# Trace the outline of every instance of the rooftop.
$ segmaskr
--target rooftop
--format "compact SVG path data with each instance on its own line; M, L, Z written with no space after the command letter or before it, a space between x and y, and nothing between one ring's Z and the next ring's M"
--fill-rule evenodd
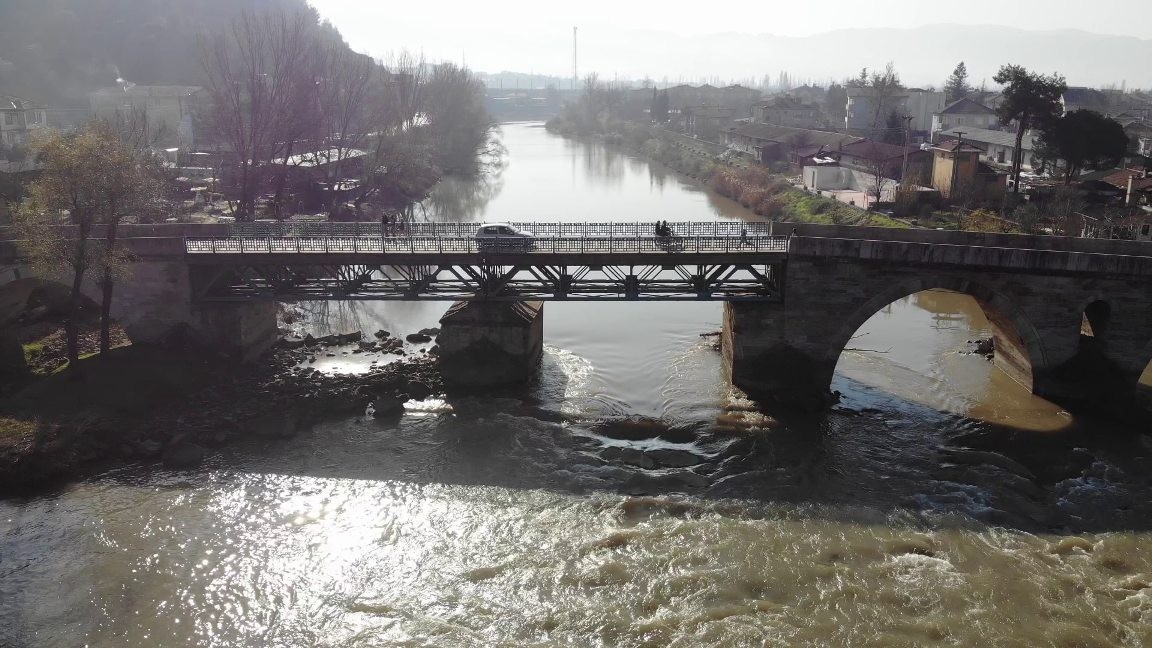
M947 152L961 152L959 153L970 152L983 153L984 149L973 145L967 142L962 143L956 140L948 140L939 143L931 148L934 150L939 150Z
M961 127L953 129L941 131L940 135L952 138L960 137L966 142L973 142L979 144L989 144L1014 148L1016 136L1015 132L999 131L969 127ZM1030 132L1026 132L1022 142L1023 150L1030 151L1035 149L1036 136Z
M995 114L994 110L978 102L968 98L963 98L946 106L941 112L941 114Z
M843 146L842 153L856 157L871 160L887 160L904 156L905 152L911 153L920 152L919 146L904 147L865 139Z
M803 146L824 146L826 150L837 150L845 145L861 141L861 138L841 133L770 125L757 123L742 123L728 129L728 132L751 138L791 145L798 142Z
M42 108L28 100L13 96L7 95L0 95L0 110L9 111L13 110L20 111Z

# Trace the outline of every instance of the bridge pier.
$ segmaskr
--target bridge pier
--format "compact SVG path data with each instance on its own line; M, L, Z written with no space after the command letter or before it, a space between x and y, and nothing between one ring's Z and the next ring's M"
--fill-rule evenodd
M114 293L112 315L124 328L132 342L157 343L166 341L175 333L182 330L198 343L244 361L251 360L271 348L278 338L276 302L259 300L211 303L193 303L187 265L179 261L143 261L133 264L131 280L121 282Z
M465 387L494 386L526 382L537 369L542 355L543 339L543 301L492 302L488 301L461 301L454 304L440 320L441 330L438 339L441 374L446 382Z
M787 309L783 303L725 302L721 343L726 366L731 382L750 396L759 400L771 400L803 409L818 408L831 399L830 386L837 358L828 359L823 346L814 346L803 336L790 337L788 333Z

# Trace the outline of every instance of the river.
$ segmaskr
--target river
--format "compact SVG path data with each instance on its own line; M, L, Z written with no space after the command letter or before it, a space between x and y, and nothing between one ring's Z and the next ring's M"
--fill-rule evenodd
M866 323L840 359L833 387L844 395L840 407L816 417L763 411L727 386L715 340L723 308L715 303L545 304L545 361L532 386L489 396L413 402L398 421L360 417L323 423L296 438L231 447L192 473L140 465L119 469L35 498L0 500L0 646L737 646L854 645L1152 646L1152 448L1118 425L1079 417L1028 393L971 350L970 340L988 335L987 322L973 299L935 290L896 301ZM695 220L752 217L736 204L602 145L561 140L533 124L504 125L505 165L482 183L443 183L422 214L448 220ZM313 327L410 332L436 323L445 303L360 303L310 307ZM361 370L352 355L318 362L328 370Z

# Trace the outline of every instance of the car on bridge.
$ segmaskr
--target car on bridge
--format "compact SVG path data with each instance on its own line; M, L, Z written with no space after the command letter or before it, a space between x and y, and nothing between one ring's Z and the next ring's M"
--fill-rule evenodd
M533 248L536 244L533 232L520 229L507 223L485 223L478 227L475 237L477 245L482 249L518 249L523 250Z

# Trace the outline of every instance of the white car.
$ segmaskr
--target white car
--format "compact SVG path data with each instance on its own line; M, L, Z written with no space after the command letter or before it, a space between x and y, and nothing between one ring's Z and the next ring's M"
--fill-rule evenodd
M506 223L485 223L479 227L475 235L476 244L482 248L496 248L529 249L535 246L534 233L523 230Z

